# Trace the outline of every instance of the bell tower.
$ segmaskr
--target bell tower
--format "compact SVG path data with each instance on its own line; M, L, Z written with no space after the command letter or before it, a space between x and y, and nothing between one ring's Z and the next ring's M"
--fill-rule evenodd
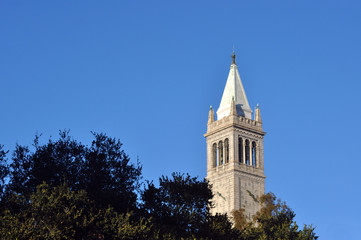
M265 182L263 152L263 140L265 133L263 130L260 110L258 104L255 110L255 116L252 120L252 111L249 105L238 70L236 62L236 56L233 51L230 70L219 108L217 111L217 120L215 120L214 111L211 106L209 112L206 137L207 145L207 178L212 186L212 190L214 195L213 202L214 206L211 210L212 214L219 213L226 213L231 217L233 210L245 209L245 215L249 220L260 208L258 198L265 193Z

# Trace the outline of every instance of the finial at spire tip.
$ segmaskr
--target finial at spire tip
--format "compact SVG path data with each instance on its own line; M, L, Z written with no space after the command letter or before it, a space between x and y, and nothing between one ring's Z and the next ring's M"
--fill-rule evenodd
M236 64L236 59L235 61L236 57L234 49L234 46L233 48L233 53L231 57L232 59L232 64Z
M257 104L257 108L259 108L259 104Z

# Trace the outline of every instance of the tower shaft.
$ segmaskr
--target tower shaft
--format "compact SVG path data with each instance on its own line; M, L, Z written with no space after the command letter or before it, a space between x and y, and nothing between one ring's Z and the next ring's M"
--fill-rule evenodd
M263 151L263 141L265 133L260 120L260 110L257 106L257 116L256 120L252 120L252 114L238 73L234 55L232 60L232 64L220 106L217 112L218 120L208 121L206 137L207 145L207 178L212 186L214 196L213 200L214 208L210 210L213 214L218 213L226 213L231 216L233 210L237 210L244 208L246 217L250 219L260 208L258 201L259 197L265 193L265 181ZM228 87L233 83L240 87Z

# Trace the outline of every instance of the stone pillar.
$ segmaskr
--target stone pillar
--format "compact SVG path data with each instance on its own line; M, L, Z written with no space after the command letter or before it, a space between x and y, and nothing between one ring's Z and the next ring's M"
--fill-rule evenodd
M230 163L231 161L233 165L234 164L237 162L238 156L238 142L237 135L235 132L233 135L232 147L233 145L233 150L230 150L230 151L232 158L232 162L230 158Z
M218 159L219 165L219 166L223 165L224 161L224 150L223 152L224 148L224 144L221 140L222 144L220 147L220 142L218 143L219 161Z
M207 171L210 171L212 169L213 165L213 148L212 143L211 145L208 141L207 144Z
M250 153L249 151L250 155L249 153L250 161L250 166L253 166L253 153L252 148L253 142L249 141L249 149Z
M214 142L214 144L212 144L212 168L216 167L217 165L217 150L216 152L217 148L217 146Z
M221 163L221 151L219 151L219 142L217 145L217 166L219 167Z
M242 147L243 151L243 159L242 163L245 164L246 164L246 141L243 137L242 139L242 143L243 143Z
M227 156L226 150L227 146L226 148L226 143L224 140L223 153L223 164L226 164L227 159L226 156L227 158L226 154Z
M260 156L259 152L260 148L259 149L259 144L260 143L256 142L256 152L255 150L256 154L256 167L258 168L260 164L260 160L259 156Z

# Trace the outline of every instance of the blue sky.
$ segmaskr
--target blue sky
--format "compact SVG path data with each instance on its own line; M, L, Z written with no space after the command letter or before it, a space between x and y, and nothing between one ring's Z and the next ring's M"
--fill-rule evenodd
M204 137L209 107L218 108L229 71L233 44L236 50L238 67L251 108L260 103L265 132L265 159L266 191L271 191L295 209L298 224L314 224L321 239L358 239L361 222L359 218L361 191L361 140L361 95L361 2L354 1L137 1L0 1L0 143L12 151L16 143L30 146L35 133L42 133L44 141L50 136L56 136L59 129L70 129L72 136L88 144L92 137L90 131L103 132L122 140L125 151L135 160L139 155L145 179L155 180L174 171L185 172L202 178L206 176L206 145Z

